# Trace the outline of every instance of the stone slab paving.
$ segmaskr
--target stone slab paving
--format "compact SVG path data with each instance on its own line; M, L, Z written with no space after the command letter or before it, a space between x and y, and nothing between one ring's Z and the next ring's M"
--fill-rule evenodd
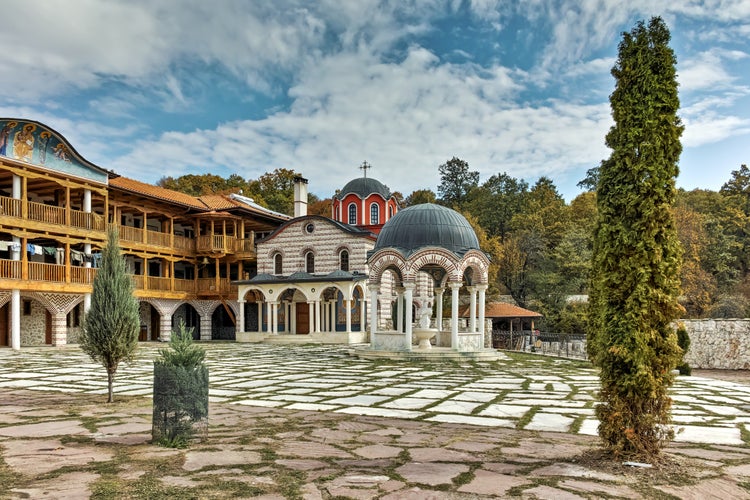
M683 498L750 498L750 446L673 443L665 452L683 466L680 479L674 483L668 475L656 481L647 470L616 465L615 469L598 470L596 459L586 459L586 454L598 448L597 438L573 433L550 433L516 429L514 418L506 420L508 426L481 423L449 422L477 416L445 413L433 414L430 421L365 415L325 410L307 411L289 406L278 408L227 403L211 403L208 430L187 449L166 449L150 444L144 431L150 418L151 403L147 398L120 396L113 405L103 404L103 397L82 391L73 394L6 388L0 402L0 498L218 498L305 499L344 498L393 500L414 499L551 498L557 500L579 498L663 498L667 495ZM377 403L368 410L384 410Z
M586 435L596 434L597 422L594 415L598 377L587 363L549 358L526 358L523 362L506 358L496 362L474 363L465 365L379 360L375 362L350 356L346 346L231 344L205 344L211 380L210 401L251 406L323 411L502 427L544 431L571 432ZM726 381L695 377L679 377L672 390L677 440L702 443L743 444L741 429L750 422L750 386ZM24 348L19 352L0 348L0 390L17 388L44 391L102 394L106 392L106 380L101 369L74 345L59 349L47 347ZM117 394L151 396L153 360L162 344L141 344L136 363L120 366L115 384Z

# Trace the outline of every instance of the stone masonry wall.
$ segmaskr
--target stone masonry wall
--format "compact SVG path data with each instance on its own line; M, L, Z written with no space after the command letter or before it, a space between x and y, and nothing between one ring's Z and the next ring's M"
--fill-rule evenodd
M714 369L750 369L750 319L701 319L699 320L680 320L685 327L692 343L684 360L693 368Z

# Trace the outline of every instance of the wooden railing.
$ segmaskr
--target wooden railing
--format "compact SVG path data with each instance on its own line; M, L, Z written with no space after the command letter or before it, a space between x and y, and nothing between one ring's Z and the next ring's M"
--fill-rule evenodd
M194 252L196 247L195 239L174 235L174 248L185 251L190 252Z
M170 237L170 233L165 233L149 230L147 230L147 244L165 247L171 247Z
M235 244L236 238L232 236L216 235L204 235L198 237L196 240L196 250L199 252L204 252L233 253L235 250Z
M76 210L71 210L71 226L99 231L105 231L105 218L98 214L93 212L84 212Z
M97 268L92 268L73 266L71 269L71 282L75 283L84 284L92 284L97 272Z
M12 260L2 259L0 262L0 278L17 279L21 279L21 261L16 260Z
M152 276L148 276L148 290L165 291L171 291L171 278L158 277Z
M194 280L190 279L191 280L185 279L175 279L174 284L175 282L175 291L195 293L196 285Z
M29 262L28 265L29 280L34 281L65 282L65 265L49 264L33 262Z
M130 275L131 279L132 280L134 289L141 290L144 288L144 277L141 275Z
M217 280L214 278L199 278L197 281L197 293L226 294L232 291L231 280L224 278L220 278L218 281L218 289L217 286Z
M246 239L236 239L235 248L236 252L241 253L251 254L255 252L255 245L254 238L248 238Z
M28 208L28 219L31 220L40 221L51 224L65 225L65 208L61 207L47 205L35 202L27 202Z
M22 217L21 200L7 197L0 197L0 215L15 217Z
M118 235L120 240L131 242L143 242L143 236L142 229L128 226L117 225Z

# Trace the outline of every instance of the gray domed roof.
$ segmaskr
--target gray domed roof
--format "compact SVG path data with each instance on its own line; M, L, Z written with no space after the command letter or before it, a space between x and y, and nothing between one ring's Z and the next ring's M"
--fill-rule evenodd
M352 193L357 195L363 199L372 194L380 194L384 199L388 200L391 196L390 190L386 186L376 179L372 178L363 177L354 179L347 183L342 190L338 193L337 198L342 199L348 194Z
M444 248L460 256L472 249L480 250L478 239L472 227L463 215L449 208L429 203L411 206L396 213L383 227L377 239L373 252L386 248L394 248L400 251L403 255L407 256L424 247L434 246Z

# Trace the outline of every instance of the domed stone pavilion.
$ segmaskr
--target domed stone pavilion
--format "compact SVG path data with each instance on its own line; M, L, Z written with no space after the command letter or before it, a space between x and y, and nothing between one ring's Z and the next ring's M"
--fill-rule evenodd
M377 239L374 249L368 254L370 306L371 351L413 351L413 323L415 319L422 330L435 330L436 346L451 351L464 353L484 351L485 339L484 325L485 293L487 288L489 260L486 254L481 251L476 234L466 218L452 209L434 204L422 204L409 207L398 212L385 224ZM378 316L377 305L382 282L388 272L397 284L396 317L393 330L381 329L377 321ZM433 281L434 302L421 306L414 319L411 305L418 277L426 275ZM470 295L469 319L465 331L459 331L459 290L465 285ZM443 295L449 288L451 295L450 330L444 331ZM428 343L420 342L421 350L431 349Z

